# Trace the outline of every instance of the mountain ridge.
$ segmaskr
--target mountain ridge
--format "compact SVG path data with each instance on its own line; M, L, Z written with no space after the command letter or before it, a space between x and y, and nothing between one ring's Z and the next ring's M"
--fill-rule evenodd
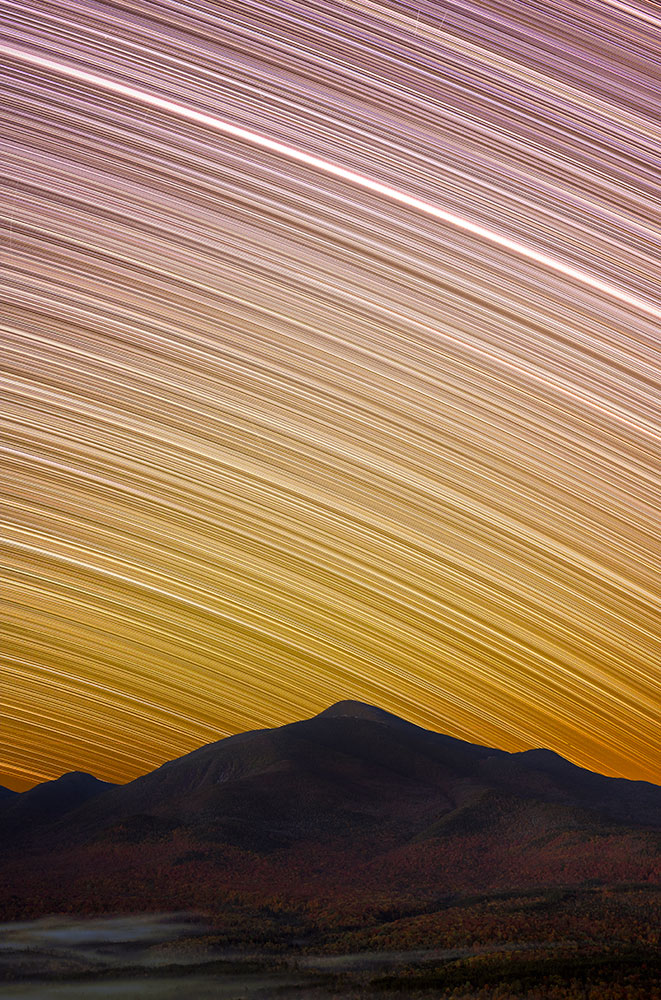
M286 723L279 727L248 730L222 737L194 749L178 757L164 762L152 770L125 782L111 782L97 777L89 772L77 771L65 772L56 778L41 782L22 792L0 786L0 804L4 803L18 796L24 796L41 787L74 775L85 776L110 787L117 788L124 787L142 779L157 771L230 740L235 741L262 733L272 732L316 719L335 718L356 718L385 725L410 727L423 733L432 734L447 741L481 749L494 756L503 755L513 760L526 757L542 762L559 762L586 774L595 775L604 779L653 788L661 788L661 775L659 782L651 782L644 779L626 778L619 775L607 775L575 763L556 751L543 747L534 747L519 751L508 751L470 742L435 730L430 730L411 722L388 711L353 699L345 699L334 703L307 719Z
M54 795L59 788L71 795L70 806L61 812L69 811L106 792L139 787L154 776L206 758L212 758L216 752L221 753L262 743L261 756L266 767L273 767L274 762L269 759L267 747L279 738L273 734L300 732L316 722L353 719L363 723L374 724L396 732L414 734L427 743L427 752L432 747L454 750L465 757L495 762L486 769L498 771L498 779L509 785L517 768L531 763L536 774L571 775L583 782L595 779L609 788L636 788L648 791L653 799L657 790L661 799L661 786L646 781L603 775L580 766L547 748L535 748L513 752L472 743L445 734L423 728L381 708L355 700L346 699L335 703L308 719L292 722L276 728L251 730L227 736L197 748L123 784L104 781L86 772L73 771L39 784L22 793L7 790L8 794L0 799L0 828L4 817L22 813L26 804L42 797L47 789ZM259 752L256 761L239 765L236 758L225 766L224 782L259 770ZM661 801L657 821L661 826Z

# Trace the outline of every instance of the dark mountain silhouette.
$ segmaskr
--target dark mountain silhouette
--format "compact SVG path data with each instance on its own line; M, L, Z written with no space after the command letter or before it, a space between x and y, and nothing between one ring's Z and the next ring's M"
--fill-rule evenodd
M70 772L54 780L44 782L21 794L14 794L9 798L3 798L0 802L0 831L4 832L5 836L12 835L19 836L22 840L43 827L49 825L108 789L117 787L110 783L101 781L92 775L82 772Z
M296 891L305 894L413 893L419 896L468 888L658 878L661 873L661 788L648 783L611 778L583 770L546 749L514 753L478 746L421 728L380 709L354 701L339 702L313 718L274 729L244 733L209 744L123 786L107 786L88 775L68 775L20 795L0 811L0 831L7 861L0 875L17 900L25 897L33 871L54 873L39 880L39 897L53 907L84 904L77 878L83 879L98 908L111 908L127 895L127 881L144 888L132 908L208 905L226 891L268 894Z
M13 790L3 786L0 786L0 808L7 802L12 799L20 793Z

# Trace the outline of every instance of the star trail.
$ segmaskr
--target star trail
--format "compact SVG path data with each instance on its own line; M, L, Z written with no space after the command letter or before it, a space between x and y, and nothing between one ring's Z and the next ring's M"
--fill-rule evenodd
M655 5L612 2L272 2L0 2L2 101L0 330L3 378L4 627L0 782L19 789L76 768L121 782L221 736L307 717L341 698L358 698L460 738L516 751L542 745L600 772L661 782L661 197L661 20Z

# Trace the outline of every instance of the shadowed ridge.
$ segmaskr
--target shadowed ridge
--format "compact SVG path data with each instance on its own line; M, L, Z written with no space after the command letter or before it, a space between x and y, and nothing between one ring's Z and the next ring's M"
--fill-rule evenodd
M641 779L631 779L618 776L607 776L576 764L554 751L544 748L535 748L511 754L512 760L518 760L527 766L549 773L570 775L577 776L578 771L584 780L596 779L600 781L619 782L621 787L636 787L640 790L649 789L654 790L661 787L661 782L652 782Z
M58 778L41 783L9 800L2 811L2 828L4 833L12 833L17 830L31 831L45 823L49 823L61 817L108 790L117 786L85 772L73 771L64 774Z
M484 778L495 782L505 792L541 801L580 805L600 816L617 822L661 827L661 787L648 782L608 776L580 767L550 749L536 748L530 750L501 755L484 761L481 772Z
M0 786L0 816L10 805L18 797L19 793L4 786Z
M547 766L552 766L561 762L564 764L570 764L575 767L578 766L573 764L555 751L545 748L538 747L523 751L516 752L515 756Z

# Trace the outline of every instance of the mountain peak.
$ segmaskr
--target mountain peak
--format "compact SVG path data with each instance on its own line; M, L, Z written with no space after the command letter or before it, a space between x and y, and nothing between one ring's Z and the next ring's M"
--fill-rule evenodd
M353 718L376 722L389 725L398 724L396 725L406 724L404 720L393 714L375 706L355 700L347 699L335 703L319 713L315 718Z
M100 782L100 780L94 775L88 772L80 771L69 771L71 772L66 772L57 778L51 780L67 784L75 784L95 782Z
M318 715L352 715L357 712L361 713L366 712L377 712L382 711L376 707L358 700L348 699L341 699L320 712Z

